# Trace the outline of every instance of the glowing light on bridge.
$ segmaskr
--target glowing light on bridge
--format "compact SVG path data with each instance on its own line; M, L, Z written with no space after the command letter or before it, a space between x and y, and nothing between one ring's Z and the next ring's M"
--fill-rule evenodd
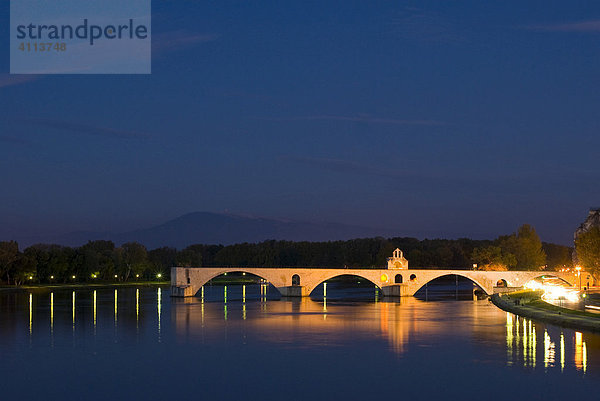
M541 282L537 280L531 280L525 284L525 288L533 290L539 290L543 291L542 299L546 301L566 300L571 302L575 302L579 301L579 292L575 290L566 287L555 282Z

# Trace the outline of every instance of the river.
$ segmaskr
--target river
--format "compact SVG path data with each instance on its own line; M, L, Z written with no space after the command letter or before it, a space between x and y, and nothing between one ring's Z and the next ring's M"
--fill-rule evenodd
M374 288L348 289L334 285L316 290L313 298L281 300L273 287L254 285L205 286L203 298L171 299L168 287L127 287L88 289L44 289L0 292L0 370L2 399L39 400L104 400L123 399L298 400L302 399L369 400L374 398L415 399L533 399L537 400L596 399L600 375L600 337L520 318L502 311L485 300L473 299L470 291L431 287L428 294L416 298L382 299Z

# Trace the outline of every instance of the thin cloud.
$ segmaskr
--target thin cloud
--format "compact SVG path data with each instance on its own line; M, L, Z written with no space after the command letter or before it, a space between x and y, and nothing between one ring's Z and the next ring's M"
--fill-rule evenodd
M277 118L269 119L275 121L339 121L356 122L376 124L401 125L426 126L445 126L450 125L450 123L436 120L416 120L404 119L384 118L365 116L347 116L325 115L317 115L313 116L307 116L284 118L277 119Z
M453 174L446 172L422 172L417 169L409 170L399 168L391 169L342 159L301 156L281 156L280 160L309 166L317 169L355 176L361 176L376 177L391 180L397 183L397 188L428 192L432 188L444 188L451 191L461 190L467 192L487 191L489 193L496 193L521 195L528 192L538 192L551 191L557 186L561 186L567 183L573 183L573 177L548 176L547 174L508 174L494 175L483 172L457 172ZM590 182L585 179L581 179L581 183Z
M592 33L596 33L600 32L600 18L595 20L591 20L567 23L559 24L554 24L530 25L523 28L534 31L545 32L571 32Z
M41 75L13 75L4 73L0 73L0 88L19 85L35 81L40 79Z
M41 127L82 134L125 139L146 139L150 137L150 135L146 133L130 130L125 130L89 125L59 120L43 119L23 119L22 122Z
M192 33L184 31L174 31L155 34L152 35L152 50L153 54L160 55L171 51L175 51L187 47L203 43L211 42L216 40L221 36L217 34L208 34Z

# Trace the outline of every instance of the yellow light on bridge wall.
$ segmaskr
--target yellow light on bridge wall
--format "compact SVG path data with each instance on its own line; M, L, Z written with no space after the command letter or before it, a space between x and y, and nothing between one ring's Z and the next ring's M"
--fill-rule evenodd
M381 281L383 282L387 282L388 280L388 276L386 274L382 274L381 277Z
M160 274L159 272L156 276L157 278L161 278L162 276L161 272Z

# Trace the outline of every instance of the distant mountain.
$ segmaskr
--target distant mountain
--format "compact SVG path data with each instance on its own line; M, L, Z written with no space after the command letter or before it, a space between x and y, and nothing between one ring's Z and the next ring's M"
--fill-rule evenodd
M204 212L197 212L187 214L153 227L122 233L98 232L73 232L47 240L35 242L48 242L71 246L80 246L91 240L112 240L118 245L126 242L135 241L143 244L150 249L165 246L175 247L180 249L192 244L221 244L225 245L246 242L258 242L266 240L318 241L337 240L345 240L355 238L394 235L388 230L384 230L333 223L315 223L246 217L233 215Z

